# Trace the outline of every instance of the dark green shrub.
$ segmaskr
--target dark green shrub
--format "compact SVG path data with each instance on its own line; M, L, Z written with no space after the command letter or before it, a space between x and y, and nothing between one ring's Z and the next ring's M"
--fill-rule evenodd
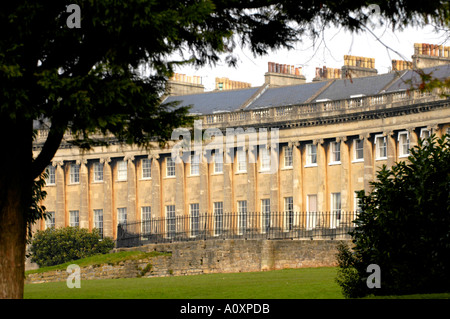
M75 227L67 227L65 228L49 228L43 231L38 231L33 237L30 248L31 257L31 261L37 263L40 267L61 264L66 262L83 258L98 254L108 253L114 246L114 241L110 238L102 238L96 228L91 233L87 229Z
M408 161L396 163L390 170L384 166L378 173L376 180L372 183L373 191L365 196L364 191L358 193L362 210L355 222L356 229L351 233L354 245L352 249L341 247L338 254L339 269L337 281L346 297L359 297L369 294L381 295L394 294L407 294L449 291L450 285L450 140L448 135L440 139L433 137L411 150ZM381 271L381 288L368 289L365 281L369 275L366 268L371 264L377 264Z

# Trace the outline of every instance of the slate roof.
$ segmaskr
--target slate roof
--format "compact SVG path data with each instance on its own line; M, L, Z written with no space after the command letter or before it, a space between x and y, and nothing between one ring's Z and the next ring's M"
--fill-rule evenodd
M395 79L397 73L388 73L379 75L356 78L348 79L350 78L342 79L338 79L333 83L323 92L317 96L315 100L326 99L334 100L345 99L349 98L355 95L373 95L379 93Z
M406 81L412 79L412 83L416 85L422 81L419 76L415 71L409 70L396 73L395 72L371 76L349 79L335 79L327 88L326 86L330 81L313 82L297 85L268 88L264 91L246 107L247 110L280 106L294 105L304 103L310 99L313 102L324 99L335 100L350 98L352 96L363 95L367 96L374 95L385 92L390 92L404 90L411 88L411 84ZM218 112L229 112L237 110L250 100L261 87L254 87L252 88L224 91L217 91L179 96L169 96L164 102L182 101L180 106L194 105L189 112L200 115L211 114ZM423 69L427 73L432 72L432 76L440 79L444 79L450 77L450 64Z
M224 91L219 91L179 96L170 96L163 102L181 101L179 107L192 105L194 106L190 109L190 113L200 114L198 115L207 114L211 114L215 112L230 112L236 110L256 93L259 87L255 87L253 88Z
M416 88L422 81L419 74L415 71L409 70L403 74L386 89L386 92L391 92L395 91L411 89L411 85ZM426 68L423 69L424 73L429 74L430 72L432 77L442 80L450 76L450 64Z
M328 83L326 80L321 82L315 82L298 85L287 86L281 87L269 88L259 97L245 109L253 109L277 106L285 106L299 104L305 102L312 96Z

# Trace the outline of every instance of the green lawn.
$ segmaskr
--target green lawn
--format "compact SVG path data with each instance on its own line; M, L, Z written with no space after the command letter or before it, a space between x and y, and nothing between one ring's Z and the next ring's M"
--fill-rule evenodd
M337 268L309 268L307 269L289 269L273 271L248 273L212 274L151 278L114 279L108 280L81 280L81 288L67 289L66 282L35 284L25 284L25 299L31 299L35 298L70 299L82 298L87 299L143 299L147 298L170 299L299 299L343 299L339 286L334 282Z

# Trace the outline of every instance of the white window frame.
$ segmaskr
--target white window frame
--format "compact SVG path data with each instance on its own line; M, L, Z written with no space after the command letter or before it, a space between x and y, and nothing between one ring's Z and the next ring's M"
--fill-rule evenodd
M103 209L95 209L93 210L94 216L94 228L98 229L100 235L102 239L103 237Z
M270 199L261 199L261 233L266 233L266 231L269 227L270 228L271 217L270 206Z
M247 227L247 204L247 200L241 200L237 202L238 213L237 220L238 230L238 234L241 235L246 231Z
M214 216L213 215L214 227L214 236L218 236L222 234L223 234L224 228L224 223L223 206L223 202L214 202L213 212Z
M47 186L55 185L56 183L56 167L52 165L48 165L46 169L47 177L45 180Z
M151 206L142 206L141 209L141 234L147 235L151 233Z
M175 161L169 156L170 157L166 157L166 177L175 177L176 175L176 170Z
M55 211L50 211L45 214L47 214L47 218L45 220L45 227L46 229L50 228L55 227Z
M318 219L318 214L317 205L318 207L317 198L317 194L308 194L307 197L307 208L306 225L306 229L309 230L316 228ZM316 207L312 207L311 203L313 198L314 198L314 205Z
M103 164L99 162L95 162L94 164L93 162L93 181L96 182L102 182L103 180Z
M337 228L340 224L341 214L341 195L340 191L335 193L331 193L330 198L330 209L331 207L330 213L331 211L330 218L330 228L333 229Z
M407 157L410 155L409 148L410 150L410 145L409 132L407 131L402 131L398 133L398 140L399 158L406 157ZM407 146L406 153L404 147ZM406 135L406 143L404 139L405 137Z
M195 154L190 154L190 176L198 176L200 172L200 159L199 154L197 154L193 153Z
M285 146L284 149L284 168L293 168L293 147L289 146Z
M215 174L219 174L223 173L223 153L220 157L221 153L214 153L214 172Z
M70 210L69 213L69 226L72 227L79 227L79 210Z
M330 144L330 161L329 165L332 165L341 164L341 154L340 146L341 146L340 142L332 141Z
M175 205L166 205L165 209L166 217L166 234L167 238L171 238L175 236L176 234L176 220Z
M242 149L238 149L237 152L236 156L237 160L237 172L240 173L247 172L247 160L246 151Z
M125 207L120 207L122 208L117 208L117 224L126 224L127 222L127 208Z
M70 164L69 169L69 176L70 184L78 184L80 181L80 177L79 172L80 166L77 164Z
M143 158L141 161L142 177L142 179L151 179L151 175L152 159L147 158Z
M199 235L200 218L199 203L192 203L189 205L190 227L190 235L191 237L195 237Z
M376 156L376 160L386 160L387 158L387 140L386 136L382 135L383 134L379 134L374 136L375 152ZM385 156L380 156L380 152L382 148L384 148L385 152ZM379 140L380 138L383 142L384 146L385 147L380 147Z
M427 128L421 128L420 133L420 138L422 139L426 138L425 139L431 136L431 131ZM423 137L425 136L423 135L429 135L427 136Z
M355 139L353 143L354 152L354 158L353 162L363 162L364 160L364 140L362 139ZM358 151L361 151L362 153L362 157L358 157ZM361 142L362 146L362 148L358 148L358 143Z
M260 170L263 171L269 171L270 169L271 160L270 153L270 149L269 149L264 145L263 145L259 148L260 152Z
M117 162L117 181L126 181L127 179L127 161L123 160Z
M285 197L284 200L284 231L288 231L293 230L295 223L295 218L293 206L293 197Z
M314 167L318 165L317 162L317 145L312 143L308 144L306 144L306 163L305 167ZM313 151L314 149L314 153Z

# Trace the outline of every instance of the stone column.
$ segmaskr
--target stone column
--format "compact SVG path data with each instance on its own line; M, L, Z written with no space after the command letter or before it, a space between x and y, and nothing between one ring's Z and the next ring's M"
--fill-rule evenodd
M181 155L175 162L175 170L176 182L175 189L176 187L175 198L175 212L176 216L183 216L185 213L185 164Z
M419 135L416 133L415 128L409 128L407 129L409 138L409 143L410 149L412 149L416 146L418 145Z
M248 180L247 187L248 193L247 198L248 212L259 212L261 209L260 205L257 201L257 192L258 188L257 183L257 173L258 169L257 156L257 147L250 144L244 151L247 151L247 176Z
M87 159L82 159L77 161L77 165L80 165L80 172L79 170L80 178L80 201L79 220L79 224L80 228L85 228L89 229L90 222L89 195L89 169L87 165Z
M208 213L211 217L212 209L210 202L209 185L209 164L206 155L206 151L203 150L198 153L200 157L199 160L200 188L199 190L200 194L200 201L199 206L200 214Z
M364 189L366 194L370 192L372 188L370 184L370 183L373 179L374 160L373 153L373 145L370 139L370 133L366 133L359 136L359 139L363 140L364 167Z
M318 211L323 212L328 211L328 204L327 187L326 189L327 181L327 164L326 151L323 139L319 139L312 141L316 146L317 157L318 171L318 184L317 203Z
M394 132L392 131L388 131L383 133L384 136L386 136L387 156L387 168L391 168L397 160L397 149L396 145L397 141L394 137Z
M56 189L56 199L55 222L55 227L66 227L65 215L66 217L66 200L65 196L66 192L66 183L65 172L64 161L60 160L61 161L55 161L51 164L56 167L55 177Z
M279 177L280 179L279 166L279 155L280 157L279 147L275 147L271 144L268 149L270 156L270 199L271 211L275 212L279 212L285 209L284 208L280 200L280 182Z
M152 211L152 216L159 217L164 217L164 213L161 208L162 207L161 202L162 195L161 192L161 166L159 161L160 157L158 153L153 153L148 156L152 158L151 165L152 173L151 171L152 181L151 203Z
M300 142L296 141L297 142L288 142L288 146L292 148L293 164L293 172L292 176L293 180L293 200L294 212L302 212L303 208L303 200L302 193L303 195L302 184L302 162L300 146Z
M351 211L352 209L351 205L352 203L351 190L349 182L350 180L350 149L347 143L347 136L336 138L336 142L340 142L340 150L341 172L341 207L342 211Z
M234 194L233 190L234 188L233 184L234 184L233 164L234 160L231 158L231 154L230 149L225 149L223 153L223 169L224 191L224 205L223 203L224 212L235 212Z
M137 208L137 203L136 180L137 182L136 173L136 169L134 161L134 155L126 155L124 158L125 161L127 161L127 222L133 222L138 220L137 213L138 215Z
M110 165L111 159L109 156L104 158L100 158L100 161L103 165L104 195L103 204L103 231L105 237L116 237L116 229L113 229L114 201L114 197L112 177L112 169Z

